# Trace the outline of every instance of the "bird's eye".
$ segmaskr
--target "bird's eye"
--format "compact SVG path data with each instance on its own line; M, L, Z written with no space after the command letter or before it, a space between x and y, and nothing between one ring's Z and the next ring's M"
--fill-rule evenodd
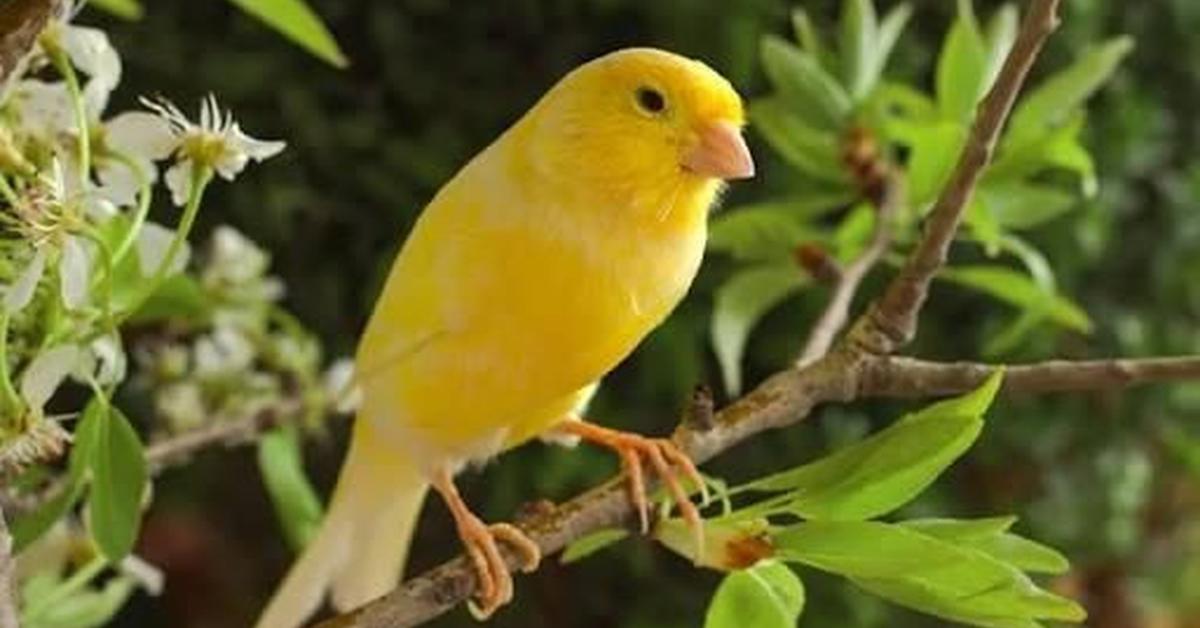
M666 99L662 92L653 88L644 86L638 88L635 92L635 98L637 105L643 112L654 115L660 114L666 110Z

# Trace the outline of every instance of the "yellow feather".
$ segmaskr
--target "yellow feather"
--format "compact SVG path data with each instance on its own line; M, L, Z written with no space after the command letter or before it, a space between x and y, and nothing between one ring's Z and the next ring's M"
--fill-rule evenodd
M389 466L426 473L486 458L541 434L566 417L589 387L620 362L679 303L696 273L704 251L706 216L723 184L680 167L680 153L695 142L696 125L713 121L743 124L741 101L726 81L703 64L654 49L621 50L571 72L520 120L447 183L426 208L394 264L360 344L357 380L364 393L354 443L328 517L331 521L371 518L369 501L345 495L366 489L386 509L389 499L370 474L389 475ZM350 550L307 570L324 569L325 584L333 584L344 600L360 600L386 592L390 578L367 578L357 592L342 574L361 568L376 574L396 574L404 552L357 553L382 565L346 566ZM632 94L645 85L666 94L667 110L659 116L640 111ZM425 491L422 476L401 472L396 494L421 496ZM326 522L323 528L345 535L355 525ZM373 470L356 459L360 451L371 451ZM259 625L278 628L292 624L277 622ZM369 540L356 537L344 541L351 545Z

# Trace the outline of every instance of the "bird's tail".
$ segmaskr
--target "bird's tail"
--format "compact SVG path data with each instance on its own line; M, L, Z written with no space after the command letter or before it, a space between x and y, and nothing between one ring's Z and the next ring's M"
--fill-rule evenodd
M318 532L292 567L257 623L257 628L296 628L318 609L328 589L334 606L340 610L354 608L389 591L400 578L412 533L428 484L412 463L387 445L385 439L372 437L370 422L360 419L356 423L351 445L327 513Z

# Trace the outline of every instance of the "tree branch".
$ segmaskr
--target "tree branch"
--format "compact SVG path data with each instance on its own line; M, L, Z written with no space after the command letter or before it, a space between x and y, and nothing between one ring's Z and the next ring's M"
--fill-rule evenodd
M826 307L813 327L796 365L802 367L812 363L826 354L849 319L853 299L865 277L887 251L892 241L892 222L905 196L904 187L900 175L890 175L886 179L875 220L874 231L870 244L839 276L832 295Z
M791 425L805 418L816 404L832 401L848 402L858 397L861 379L873 356L890 354L914 335L918 316L932 278L944 264L967 202L994 150L997 139L1021 87L1044 42L1056 26L1059 0L1035 0L995 84L982 104L955 173L931 213L924 233L901 273L891 283L884 294L855 325L844 341L815 362L777 374L714 416L712 430L694 431L686 422L677 429L673 438L699 464L765 430ZM405 583L387 595L353 611L319 624L324 628L350 627L363 628L415 626L438 616L469 599L478 584L467 558L460 556ZM621 477L520 523L546 556L560 550L572 541L606 527L632 524L633 512ZM836 319L844 301L850 300L860 278L846 288L826 326L841 328ZM837 330L820 332L817 343L825 343L824 336L836 335ZM518 565L517 557L505 554L510 569Z
M1045 41L1057 26L1058 0L1034 0L1012 48L994 85L980 105L965 147L952 176L928 216L923 235L899 274L852 332L854 342L870 353L881 355L889 354L910 341L915 335L920 311L927 297L929 284L946 262L950 246L959 228L965 209L986 166L990 161L1007 118L1030 70Z
M52 19L65 9L65 3L60 0L12 0L0 6L0 85L4 84L7 80L22 63L34 46L37 38Z
M1004 391L1008 393L1034 393L1109 390L1156 382L1200 380L1200 355L1184 357L1079 361L1057 360L1032 364L1005 366ZM977 388L998 365L967 362L943 363L903 357L877 357L865 361L859 382L861 395L867 397L918 398L931 396L959 394Z

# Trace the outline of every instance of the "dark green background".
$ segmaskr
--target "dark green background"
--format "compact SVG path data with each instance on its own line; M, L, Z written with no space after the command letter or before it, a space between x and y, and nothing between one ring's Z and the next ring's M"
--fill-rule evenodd
M345 72L324 66L221 2L149 3L142 21L128 24L85 14L109 27L126 63L117 105L132 105L137 94L165 94L186 106L213 90L254 136L287 139L287 153L212 191L200 228L233 223L273 253L275 270L288 284L287 305L326 342L332 355L350 353L384 270L421 207L458 166L505 128L566 70L598 54L628 45L655 45L703 59L726 74L746 96L766 90L757 65L758 38L765 33L788 33L789 3L776 0L574 0L494 2L323 0L314 2L353 62ZM1055 586L1087 602L1094 626L1135 626L1166 617L1200 622L1200 575L1187 559L1200 562L1200 389L1160 386L1121 395L1112 392L1006 399L995 408L981 444L908 512L949 516L1021 514L1020 531L1064 549L1077 570ZM1088 141L1100 164L1102 194L1033 237L1050 257L1065 291L1077 297L1098 324L1091 338L1040 331L1014 359L1200 352L1200 164L1196 112L1200 105L1200 4L1192 0L1068 0L1063 31L1052 41L1038 71L1062 66L1089 43L1121 32L1135 35L1139 47L1090 111ZM167 473L156 485L156 503L146 522L139 552L168 571L168 591L159 599L139 598L122 614L122 626L228 626L248 624L290 559L256 474L251 450L205 454L190 470ZM536 575L518 580L517 603L496 618L497 627L698 627L718 575L693 571L686 562L639 539L576 565L561 567L552 560ZM694 384L719 382L706 335L713 290L728 269L724 260L711 259L686 304L611 379L592 412L601 422L663 434ZM463 479L468 499L488 518L506 518L526 499L566 497L615 471L615 462L603 453L531 445ZM876 405L823 409L810 422L732 451L711 468L734 481L790 466L898 416L902 406ZM976 358L983 339L1011 316L1002 306L963 292L938 288L914 351L937 357ZM803 626L921 626L935 623L856 593L844 584L805 572L810 598ZM751 341L748 369L753 380L779 367L795 349L826 295L813 291L773 313ZM921 0L888 75L927 87L935 53L955 8L948 0ZM413 552L414 570L459 550L440 504L427 511ZM751 140L765 175L734 190L731 205L795 185L755 137ZM309 447L310 470L321 488L330 486L346 433L339 425L334 437ZM836 2L804 3L831 33ZM470 625L461 610L435 625ZM864 287L870 295L887 275L881 270Z

